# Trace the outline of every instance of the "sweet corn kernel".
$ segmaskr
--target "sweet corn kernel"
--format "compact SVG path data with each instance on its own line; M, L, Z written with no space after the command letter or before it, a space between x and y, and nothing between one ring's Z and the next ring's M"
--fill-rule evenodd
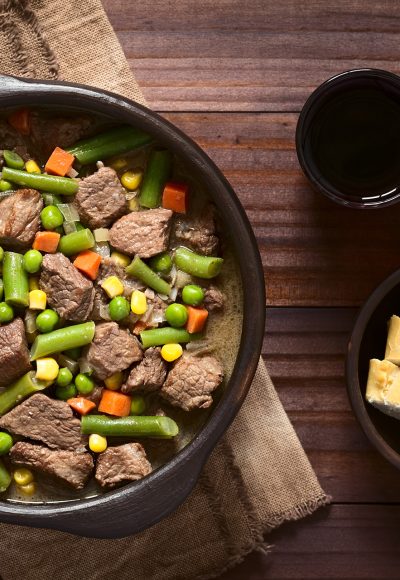
M19 486L24 486L30 484L34 479L33 473L28 469L26 468L20 468L16 470L15 470L13 475L15 483Z
M142 292L138 290L134 290L132 294L131 299L131 309L134 314L140 315L144 314L147 310L147 300L146 295Z
M104 437L100 435L95 434L91 434L89 437L89 447L92 452L96 453L100 453L104 452L107 448L107 439Z
M128 256L119 252L115 251L113 251L110 256L113 261L119 265L126 267L131 263L131 258Z
M39 289L34 289L29 292L29 308L31 309L38 310L42 310L46 309L47 297L46 293L43 291Z
M40 289L39 288L39 278L37 277L32 276L30 277L29 278L29 290L31 291Z
M133 212L138 211L140 206L139 201L137 197L136 197L129 200L128 205L129 211Z
M128 164L127 160L123 158L120 158L115 160L111 163L111 167L116 171L119 171L125 168Z
M181 344L177 344L173 343L175 344L168 344L164 345L161 349L161 354L162 358L168 362L171 362L176 360L182 355L183 351Z
M35 160L28 160L25 164L25 168L28 173L41 173L40 167L38 165Z
M130 191L136 190L140 185L142 181L143 173L141 170L132 170L124 173L121 177L121 183L124 187Z
M22 493L27 496L31 496L35 494L36 492L36 485L34 481L31 482L31 483L24 485L16 486L18 487L18 491Z
M124 291L124 287L122 283L118 277L114 276L110 276L102 282L101 286L105 291L109 297L109 298L113 298L117 296L122 295Z
M111 390L117 390L121 387L123 380L123 376L122 372L117 372L112 375L104 380L104 382L107 388Z
M41 380L48 381L52 381L56 379L58 375L59 366L55 359L49 357L46 358L38 359L36 361L37 368L36 373L36 378Z

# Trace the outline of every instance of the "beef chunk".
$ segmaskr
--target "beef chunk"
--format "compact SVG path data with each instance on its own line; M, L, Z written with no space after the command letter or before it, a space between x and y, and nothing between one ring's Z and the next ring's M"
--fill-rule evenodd
M77 453L72 451L62 450L51 450L46 447L25 442L18 442L12 448L10 452L10 458L12 463L16 465L22 465L39 471L45 474L53 476L61 480L70 486L78 490L83 488L90 476L94 466L92 456L88 453Z
M97 407L100 403L102 397L103 391L103 387L97 386L95 386L93 390L90 394L84 396L84 398L95 403Z
M216 287L212 285L205 291L204 306L210 311L222 309L225 301L225 297L223 293Z
M15 249L26 249L30 247L33 242L40 225L40 213L43 207L43 202L41 196L38 191L31 189L22 189L0 201L0 244Z
M93 229L103 227L107 227L126 212L127 206L125 191L115 171L109 167L102 167L96 172L81 180L79 185L79 189L75 197L75 205L82 222L89 227Z
M85 441L81 435L80 428L80 421L74 417L71 407L64 401L52 399L41 393L36 393L0 418L0 427L6 429L14 434L45 443L48 447L76 451L84 451L84 445Z
M212 403L211 393L216 389L223 379L223 369L221 363L214 356L205 356L199 357L188 354L184 354L175 364L169 373L160 393L171 405L180 407L186 411L189 411L195 408L208 408Z
M41 155L47 158L56 146L63 148L69 147L75 144L79 140L88 135L92 127L92 121L89 116L78 115L62 117L53 117L49 118L41 114L32 113L31 118L31 137L35 147L39 149Z
M142 359L143 353L139 342L136 337L132 336L128 330L121 329L117 323L112 322L97 323L94 339L87 349L86 357L88 362L94 370L95 375L98 379L102 380L110 376L116 372L126 370L132 363Z
M208 206L202 213L191 218L183 217L176 218L174 235L177 243L186 246L203 255L212 255L216 253L218 249L219 241L216 232L212 206Z
M92 312L90 316L91 320L98 321L111 320L108 311L108 306L109 300L106 294L99 285L95 284L95 291Z
M24 323L19 317L8 324L0 326L0 387L7 386L30 370L30 357L25 334Z
M46 254L43 259L41 276L39 280L39 287L46 292L48 304L57 311L59 315L68 320L78 322L88 319L93 309L94 293L94 288L92 282L85 277L74 267L69 259L59 252L55 254Z
M142 258L148 258L164 251L167 249L169 237L172 211L161 208L136 212L124 216L114 223L110 231L110 242L113 247L122 252L131 256L136 254Z
M113 487L124 482L135 481L149 474L152 470L151 465L147 459L144 449L140 443L129 443L115 447L110 447L98 456L95 477L102 487Z
M144 352L144 357L140 363L132 369L126 383L122 386L121 391L125 393L141 390L148 392L154 391L161 388L167 375L167 366L160 353L161 349L159 348L149 348Z
M27 139L23 137L23 136L4 120L0 120L0 149L5 150L3 149L13 150L21 156L26 162L31 156L28 151L27 144Z

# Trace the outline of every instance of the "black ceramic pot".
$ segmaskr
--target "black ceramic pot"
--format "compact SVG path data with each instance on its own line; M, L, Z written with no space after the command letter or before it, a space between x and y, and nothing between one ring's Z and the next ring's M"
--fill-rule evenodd
M43 505L33 505L0 501L0 522L62 530L80 535L101 538L119 538L142 531L174 511L183 501L194 487L206 459L241 407L254 375L261 349L265 315L265 297L263 271L256 241L245 213L233 190L213 162L193 141L167 121L148 109L117 95L85 86L58 82L32 81L3 76L0 80L0 107L39 106L74 107L82 110L111 116L117 121L132 124L155 136L158 141L179 155L195 178L206 185L220 214L223 225L230 236L240 272L243 288L243 305L244 319L239 353L230 380L221 399L205 425L191 442L170 461L142 480L91 499Z

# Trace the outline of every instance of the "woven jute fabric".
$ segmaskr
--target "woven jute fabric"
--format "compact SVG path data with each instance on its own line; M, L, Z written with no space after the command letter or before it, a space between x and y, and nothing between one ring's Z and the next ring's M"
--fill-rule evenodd
M250 392L241 410L222 441L212 453L192 494L176 512L151 528L135 536L117 540L88 539L54 531L32 529L13 525L0 525L0 574L3 580L92 579L104 580L117 577L121 580L184 580L216 577L223 571L241 561L246 554L255 549L268 549L264 534L284 522L304 517L329 501L321 488L279 400L264 364L260 361ZM63 79L92 85L112 91L146 104L99 0L8 0L0 1L0 72L15 75L48 79ZM131 3L126 9L135 9Z

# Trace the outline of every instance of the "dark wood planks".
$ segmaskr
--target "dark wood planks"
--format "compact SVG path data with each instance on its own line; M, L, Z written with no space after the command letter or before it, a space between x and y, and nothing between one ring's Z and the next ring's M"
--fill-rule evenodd
M263 349L263 355L278 393L325 491L333 496L334 502L400 502L400 472L385 461L373 450L353 416L347 397L344 375L344 361L349 335L357 312L353 309L316 309L268 308L267 312L266 333Z
M221 580L288 580L313 579L317 580L378 579L382 580L399 578L400 537L398 530L400 515L400 505L335 505L319 511L310 517L298 522L286 524L268 536L268 541L274 545L271 555L254 552L246 558L244 562L232 570L221 576Z
M148 3L122 0L104 0L103 2L132 68L150 105L157 110L170 111L198 110L219 111L235 110L246 111L298 111L312 89L328 77L347 69L372 66L400 72L399 13L396 2L366 0L362 2L351 0L318 0L313 2L254 0L250 3L239 0L203 0L178 0L172 4L158 0L152 2L150 11Z
M300 171L295 150L294 139L297 114L288 114L171 113L164 115L195 140L214 160L232 184L245 208L256 235L261 253L265 274L268 304L276 306L352 306L361 304L378 283L400 266L400 206L377 211L358 211L342 208L313 191Z

